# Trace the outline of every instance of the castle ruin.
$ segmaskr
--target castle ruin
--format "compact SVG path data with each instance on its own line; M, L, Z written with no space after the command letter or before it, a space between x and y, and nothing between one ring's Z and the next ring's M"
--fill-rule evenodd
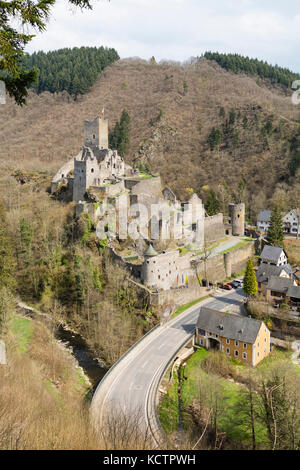
M129 267L132 274L147 287L165 290L185 286L189 283L199 281L196 267L198 258L205 252L208 243L216 242L228 235L244 235L245 208L243 204L229 204L229 219L225 222L222 213L207 217L202 200L194 193L187 202L179 201L171 189L162 186L160 175L144 174L128 165L116 150L109 149L108 140L108 121L101 112L94 120L84 122L84 144L77 155L62 166L53 178L51 184L51 193L57 193L64 187L76 203L76 215L88 214L109 240L109 248ZM115 233L116 225L116 213L119 217L119 224L136 221L137 227L140 223L141 213L145 209L151 211L150 225L153 230L137 228L138 240L132 240L131 247L122 255L122 237ZM170 248L163 250L156 247L161 239L170 241ZM152 207L156 207L156 213L152 213ZM188 214L188 223L183 218Z

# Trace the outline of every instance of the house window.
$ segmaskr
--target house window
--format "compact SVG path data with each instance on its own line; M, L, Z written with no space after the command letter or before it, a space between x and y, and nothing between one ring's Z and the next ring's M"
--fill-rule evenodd
M226 337L226 344L230 344L230 339L227 339Z
M235 342L235 346L238 346L239 343L236 339Z
M257 352L257 357L259 357L259 352Z
M248 348L247 347L247 344L245 342L243 345L244 349Z
M230 354L230 349L228 348L226 348L226 353L229 354Z
M95 134L93 134L93 139L95 139Z
M234 352L234 356L237 357L238 357L239 353L238 350L235 350Z
M247 353L243 352L242 357L244 358L242 359L247 359Z
M200 339L200 345L203 346L204 342L203 344L203 339Z
M218 338L218 334L216 334L215 337Z

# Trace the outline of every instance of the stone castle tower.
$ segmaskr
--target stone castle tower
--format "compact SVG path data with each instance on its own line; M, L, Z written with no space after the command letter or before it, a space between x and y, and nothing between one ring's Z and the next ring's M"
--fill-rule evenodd
M239 204L229 204L229 218L232 228L232 235L239 236L243 236L245 233L245 206L244 202Z
M100 150L104 149L108 149L108 120L104 118L104 109L101 114L96 118L92 121L85 121L84 125L85 129L84 145L88 147L96 147L100 149Z

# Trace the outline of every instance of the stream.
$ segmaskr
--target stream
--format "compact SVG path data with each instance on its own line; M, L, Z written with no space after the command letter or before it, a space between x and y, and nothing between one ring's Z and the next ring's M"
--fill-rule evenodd
M56 332L55 336L65 344L68 348L72 348L74 356L82 368L92 384L93 389L94 391L100 381L106 373L107 369L100 365L98 361L94 357L93 353L84 339L77 333L71 331L67 329L62 325L60 325Z
M32 318L37 318L48 326L53 332L56 338L65 344L66 347L72 349L72 354L90 381L92 386L92 391L94 391L98 384L104 376L108 369L104 367L95 358L94 354L86 342L80 334L70 330L60 322L58 328L55 328L55 320L48 314L43 313L21 301L17 302L17 311L23 315Z

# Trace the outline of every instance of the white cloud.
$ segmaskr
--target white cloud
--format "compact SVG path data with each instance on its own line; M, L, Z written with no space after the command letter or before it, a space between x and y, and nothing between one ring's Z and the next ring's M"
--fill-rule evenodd
M51 50L63 47L86 46L101 46L116 47L121 57L139 56L147 59L153 55L158 59L167 58L177 60L184 60L191 56L199 55L207 50L217 50L225 52L236 52L259 58L288 67L300 72L300 60L297 49L300 37L300 4L295 0L278 1L264 0L211 0L205 3L198 0L102 0L94 3L93 11L76 9L69 6L65 0L59 0L53 10L53 15L46 32L37 35L28 48L29 53L35 50Z

